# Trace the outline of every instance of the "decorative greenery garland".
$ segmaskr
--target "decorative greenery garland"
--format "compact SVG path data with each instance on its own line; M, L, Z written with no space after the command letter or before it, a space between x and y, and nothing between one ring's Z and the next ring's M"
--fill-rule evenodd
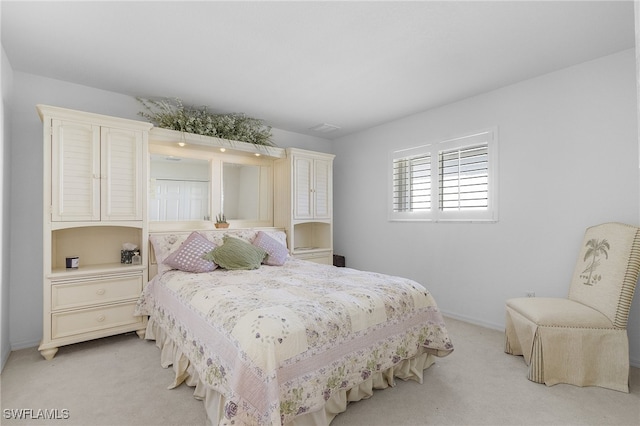
M158 127L190 133L230 140L246 142L256 145L275 146L271 139L271 127L265 125L262 120L249 117L241 113L221 114L214 114L209 112L206 106L198 108L184 105L180 99L169 99L153 100L141 98L135 98L147 109L137 114L149 120Z

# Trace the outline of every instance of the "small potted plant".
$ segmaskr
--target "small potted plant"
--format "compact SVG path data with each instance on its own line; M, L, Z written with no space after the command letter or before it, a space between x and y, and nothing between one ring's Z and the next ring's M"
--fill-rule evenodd
M224 214L223 213L219 213L216 217L216 221L215 226L217 228L227 228L229 227L229 223L228 223Z

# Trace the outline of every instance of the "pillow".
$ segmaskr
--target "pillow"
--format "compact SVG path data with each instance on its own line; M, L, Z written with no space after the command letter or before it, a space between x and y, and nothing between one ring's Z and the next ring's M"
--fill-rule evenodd
M215 246L220 246L221 244L222 246L224 233L219 231L220 230L199 230L198 232L203 236L210 241L214 243Z
M261 232L263 232L273 238L277 241L281 243L282 246L288 247L287 242L287 236L285 232L283 231L269 230L265 230Z
M158 235L151 235L149 238L152 244L157 264L157 275L161 275L165 272L172 269L169 265L164 264L164 260L172 253L179 248L182 243L187 239L187 235L177 234L162 234Z
M267 254L263 261L264 264L274 266L282 266L288 257L288 249L279 241L262 231L259 231L252 244L263 249Z
M203 259L212 261L221 267L229 270L250 269L258 269L266 254L262 248L255 246L243 240L228 236L224 236L222 245L215 248L202 256Z
M250 243L255 239L257 233L255 230L247 229L236 229L228 231L223 235L227 236L230 236L241 239Z
M197 232L193 231L189 236L176 251L172 253L165 259L163 263L175 269L187 272L199 273L204 272L211 272L218 266L212 261L203 259L202 255L216 248L216 245Z

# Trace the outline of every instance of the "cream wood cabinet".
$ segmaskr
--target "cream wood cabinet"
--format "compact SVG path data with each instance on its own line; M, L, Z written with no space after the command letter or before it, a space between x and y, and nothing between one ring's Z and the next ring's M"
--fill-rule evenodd
M287 148L286 153L286 158L276 160L274 164L274 226L286 228L287 232L288 244L291 253L294 257L325 264L333 264L333 251L332 184L332 173L333 155L294 148Z
M147 323L141 318L133 315L137 300L143 288L143 270L139 268L126 268L131 270L118 272L106 269L100 272L83 273L57 273L50 276L50 313L50 335L49 348L44 341L39 350L46 359L53 357L61 345L135 330L142 334Z
M330 201L331 187L332 159L328 159L324 156L319 158L315 155L300 153L292 153L294 206L293 215L295 220L322 219L331 219L331 199Z
M121 333L135 331L143 337L147 319L133 315L136 301L147 279L146 253L148 234L146 212L147 138L152 124L42 105L38 105L37 110L43 122L44 135L43 260L43 336L39 350L45 359L52 359L60 346ZM121 264L121 250L124 243L135 243L140 250L141 263L137 265ZM67 258L78 257L78 268L67 268Z
M134 129L99 126L91 123L79 121L51 119L51 177L52 189L51 206L52 221L142 220L143 150L143 131Z

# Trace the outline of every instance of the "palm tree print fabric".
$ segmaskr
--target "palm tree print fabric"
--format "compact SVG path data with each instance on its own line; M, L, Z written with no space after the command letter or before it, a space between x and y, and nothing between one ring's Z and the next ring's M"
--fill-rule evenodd
M606 239L599 240L597 239L589 239L586 244L587 249L584 256L584 261L589 263L585 270L581 273L580 278L586 279L583 284L592 286L602 279L602 275L597 273L598 267L600 266L602 258L608 259L608 250L610 250L610 245Z

